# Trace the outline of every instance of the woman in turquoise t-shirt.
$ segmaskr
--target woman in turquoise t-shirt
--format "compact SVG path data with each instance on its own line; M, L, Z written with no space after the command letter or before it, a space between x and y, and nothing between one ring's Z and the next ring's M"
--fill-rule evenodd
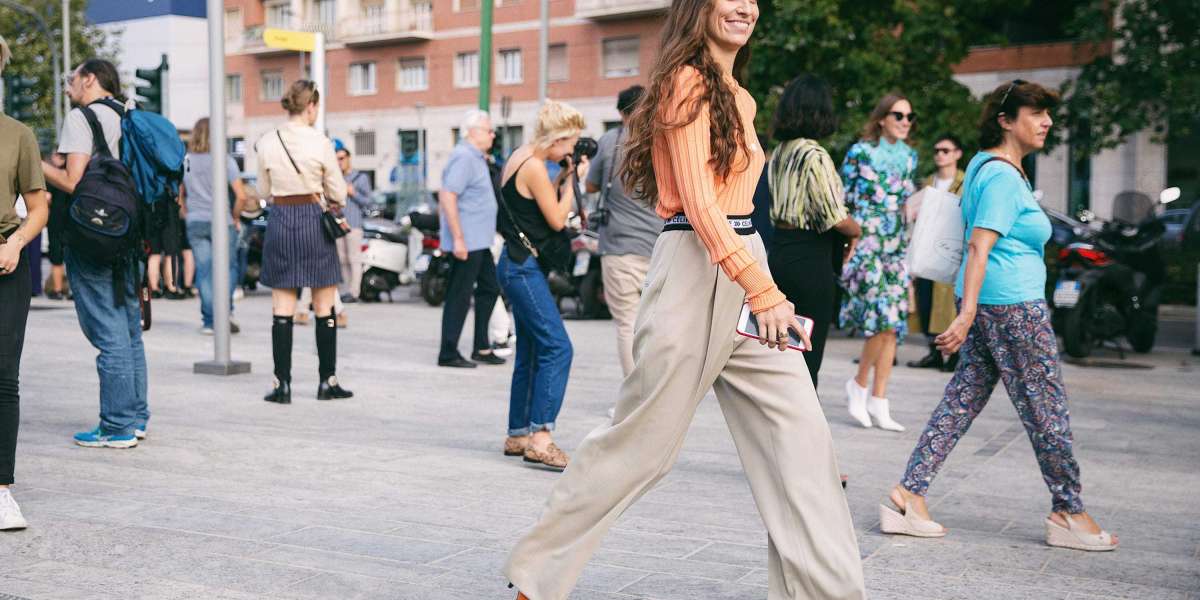
M1019 162L1024 156L1043 147L1052 122L1049 112L1058 102L1057 95L1037 84L1016 80L998 87L986 100L980 127L982 151L969 164L963 188L962 209L968 236L967 257L959 272L956 290L961 306L958 317L936 341L943 352L961 351L960 363L910 457L904 477L889 496L896 509L880 505L882 532L928 537L943 537L947 530L931 520L923 497L945 459L988 401L997 383L1002 380L1030 438L1044 479L1052 495L1052 512L1045 522L1049 545L1091 551L1114 550L1118 539L1102 530L1085 511L1082 502L1079 468L1073 456L1067 399L1059 364L1057 342L1044 296L1046 274L1042 251L1051 234L1050 222L1039 206Z

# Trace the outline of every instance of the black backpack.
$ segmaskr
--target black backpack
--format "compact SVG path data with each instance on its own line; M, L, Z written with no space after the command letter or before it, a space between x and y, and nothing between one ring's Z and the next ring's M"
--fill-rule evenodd
M70 233L68 240L69 249L93 263L112 266L114 274L114 295L117 307L125 304L125 275L141 248L142 238L142 202L128 167L120 160L112 156L99 121L91 107L79 108L90 125L93 136L93 154L81 179L76 185L68 210ZM124 116L119 105L105 104Z

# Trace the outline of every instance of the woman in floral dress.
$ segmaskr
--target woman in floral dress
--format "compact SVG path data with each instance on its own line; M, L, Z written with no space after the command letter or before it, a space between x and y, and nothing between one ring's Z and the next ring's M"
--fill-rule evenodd
M863 426L871 427L873 422L885 430L904 431L903 427L890 418L887 388L895 357L898 341L904 338L907 329L909 276L905 262L907 247L903 214L904 204L915 188L917 153L905 143L915 118L910 102L900 94L888 94L875 107L862 133L862 139L849 150L841 169L847 206L864 232L843 268L842 281L846 296L840 315L841 327L864 333L866 337L856 376L846 382L849 413ZM874 380L867 385L873 368Z

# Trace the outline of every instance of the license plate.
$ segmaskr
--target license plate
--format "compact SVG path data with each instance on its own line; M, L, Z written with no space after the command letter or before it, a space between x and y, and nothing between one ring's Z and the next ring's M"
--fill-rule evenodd
M575 263L573 271L574 276L579 277L587 274L590 264L591 255L587 252L577 252L575 259Z
M1055 306L1061 308L1073 308L1078 302L1081 290L1080 282L1076 281L1058 281L1053 296Z
M414 266L414 273L420 274L427 271L431 261L431 255L427 254L418 255L418 258Z

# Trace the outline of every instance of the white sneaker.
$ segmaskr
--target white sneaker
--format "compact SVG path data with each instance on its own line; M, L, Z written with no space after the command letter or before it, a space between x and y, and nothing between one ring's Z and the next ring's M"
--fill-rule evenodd
M244 299L245 293L243 289L239 286L235 288L232 294L232 300L236 301Z
M28 524L22 514L18 505L8 489L0 489L0 530L17 530L27 528Z
M872 397L869 400L866 407L866 412L877 422L879 427L889 431L902 432L906 429L890 417L889 402L887 398Z
M863 427L868 428L872 427L871 419L867 411L866 403L866 399L869 394L867 389L858 385L853 377L846 382L845 387L847 396L848 410L851 417Z
M210 336L214 336L214 329L211 327L201 327L199 331L200 335Z

